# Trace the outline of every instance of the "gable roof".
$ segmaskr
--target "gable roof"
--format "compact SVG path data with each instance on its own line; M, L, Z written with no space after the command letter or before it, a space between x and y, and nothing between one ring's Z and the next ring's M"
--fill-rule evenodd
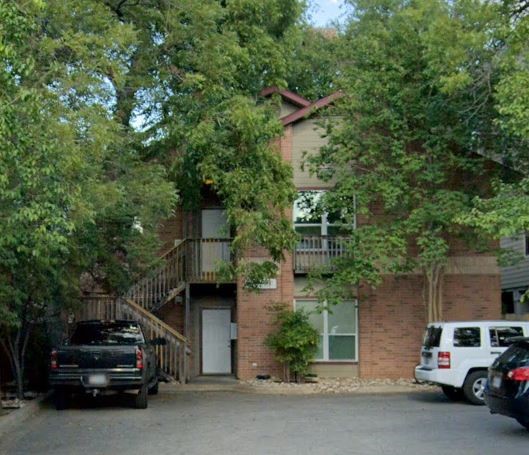
M316 110L320 109L327 106L331 104L336 100L342 97L344 93L337 91L308 105L297 110L292 113L285 116L280 119L283 125L286 126L294 123L305 118L310 115Z
M292 124L309 116L316 110L327 106L343 96L342 92L338 91L331 94L314 102L312 102L295 93L288 90L273 86L265 88L261 91L260 95L266 97L275 94L279 94L283 99L285 101L299 108L293 112L281 118L280 120L284 126Z
M312 103L308 100L295 93L285 89L281 89L274 86L266 88L261 91L260 95L266 97L276 93L280 95L284 100L300 108L309 106Z

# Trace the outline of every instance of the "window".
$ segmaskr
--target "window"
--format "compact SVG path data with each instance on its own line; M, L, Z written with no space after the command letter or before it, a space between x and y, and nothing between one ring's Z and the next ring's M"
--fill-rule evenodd
M338 250L342 250L342 242L337 239L329 239L326 237L335 237L344 234L343 229L340 224L341 220L340 214L330 214L322 211L318 206L320 200L324 192L312 190L299 192L294 205L293 218L295 231L302 236L297 248L299 250L328 250L326 249Z
M513 291L503 291L501 295L502 305L502 314L511 314L515 312L514 309L514 295Z
M296 300L295 305L296 309L302 309L309 314L309 318L312 325L320 332L320 339L316 355L315 360L326 361L357 361L357 311L356 302L352 301L346 301L337 305L333 305L328 311L325 304L324 312L317 312L318 301L314 300Z
M454 338L453 345L456 347L481 347L481 342L480 327L468 327L466 328L454 328Z
M88 323L78 323L70 341L72 345L110 345L123 344L132 345L144 343L144 338L140 326L135 322L93 322Z
M525 243L525 256L529 256L529 234L526 233L524 237Z
M522 327L493 327L489 329L490 343L491 347L508 347L513 343L512 338L517 337L523 337L523 331Z
M439 347L442 334L442 327L438 327L430 326L426 330L423 340L423 345L426 349L430 349L433 347Z

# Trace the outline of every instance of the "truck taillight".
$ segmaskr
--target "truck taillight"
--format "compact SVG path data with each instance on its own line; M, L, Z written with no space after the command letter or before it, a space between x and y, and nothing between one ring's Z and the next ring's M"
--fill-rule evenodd
M144 365L143 364L143 352L140 348L136 347L136 368L141 369L143 369Z
M529 381L529 367L521 367L510 371L507 374L507 378L508 378L514 381Z
M51 351L50 360L50 365L51 369L57 369L59 365L58 364L58 354L57 350L53 350Z
M443 351L438 353L438 368L441 369L448 369L451 367L450 362L450 352L443 352Z

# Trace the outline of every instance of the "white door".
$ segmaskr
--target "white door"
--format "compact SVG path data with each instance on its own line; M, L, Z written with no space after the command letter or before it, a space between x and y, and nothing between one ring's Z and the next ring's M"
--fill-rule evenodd
M228 228L226 214L225 210L219 209L203 209L201 220L202 239L206 239L201 242L201 272L213 272L217 270L220 261L229 261L229 246L228 242L223 242L218 240L228 238ZM215 239L209 241L207 239Z
M231 309L204 309L202 312L202 374L231 374L231 340L230 333Z

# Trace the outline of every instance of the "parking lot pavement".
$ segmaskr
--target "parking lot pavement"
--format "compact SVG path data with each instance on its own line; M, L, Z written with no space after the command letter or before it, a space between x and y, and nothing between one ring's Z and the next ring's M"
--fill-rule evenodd
M85 399L74 402L72 408L65 411L57 411L50 405L0 443L0 454L66 454L157 454L216 455L261 454L355 454L368 455L419 454L482 455L491 454L528 455L529 433L513 420L489 414L487 408L448 402L440 392L416 392L394 395L321 395L299 396L257 395L232 392L185 392L179 393L163 393L151 398L148 410L134 410L123 396L101 397L94 401Z

